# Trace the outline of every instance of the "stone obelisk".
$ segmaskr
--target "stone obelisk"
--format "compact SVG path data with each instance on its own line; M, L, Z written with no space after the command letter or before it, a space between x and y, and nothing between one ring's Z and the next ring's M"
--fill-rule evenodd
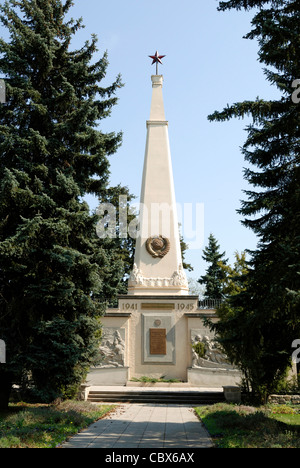
M150 117L147 123L147 134L140 202L139 230L137 238L133 270L129 279L128 290L128 295L188 295L188 286L182 263L179 228L177 216L177 211L168 130L168 123L165 116L162 88L163 84L163 75L156 75L151 76L152 84L152 97ZM160 61L161 56L151 56L153 63Z
M214 357L214 335L204 322L207 317L217 321L214 310L202 310L198 308L198 295L188 295L187 281L183 270L172 167L169 143L168 126L165 116L162 90L163 78L156 69L156 75L152 76L152 97L150 117L147 123L147 138L141 191L140 230L137 239L133 270L128 284L128 294L120 295L117 308L108 308L101 320L103 327L103 338L99 353L103 359L99 365L92 369L87 378L88 386L130 385L130 380L149 376L157 378L165 377L180 380L196 386L209 388L236 385L240 380L240 373L225 366L223 361L219 364L220 355L218 348ZM195 352L194 344L201 342L209 352L204 359ZM159 64L162 57L157 54L153 57L153 63ZM92 396L97 400L95 389Z

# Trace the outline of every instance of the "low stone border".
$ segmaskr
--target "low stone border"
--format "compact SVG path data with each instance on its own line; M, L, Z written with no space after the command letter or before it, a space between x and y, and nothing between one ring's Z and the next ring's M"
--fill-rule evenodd
M269 403L282 404L288 404L286 403L297 405L295 404L300 404L300 395L278 395L274 394L269 397Z

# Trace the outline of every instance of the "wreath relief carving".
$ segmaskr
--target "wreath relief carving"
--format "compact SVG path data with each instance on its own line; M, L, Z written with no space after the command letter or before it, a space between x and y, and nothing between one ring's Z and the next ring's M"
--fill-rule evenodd
M146 248L149 254L154 258L162 258L169 252L170 248L170 243L169 239L160 235L161 236L154 236L147 239L146 244Z

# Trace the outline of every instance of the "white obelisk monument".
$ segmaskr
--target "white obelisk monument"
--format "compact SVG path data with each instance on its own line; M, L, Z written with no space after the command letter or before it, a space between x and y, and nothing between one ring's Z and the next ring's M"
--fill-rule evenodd
M163 89L163 76L156 74L151 77L152 83L152 97L150 117L147 123L147 134L140 202L139 232L137 237L133 270L129 280L128 295L188 295L187 279L183 270L176 202L168 130L168 122L165 117L162 87ZM151 56L153 63L160 64L163 56L159 56L157 51L156 56Z
M235 385L240 378L239 373L223 363L219 364L213 355L214 336L203 320L209 316L212 320L216 319L215 310L202 310L198 308L198 295L188 295L188 284L183 270L170 149L169 145L168 126L165 116L162 91L163 79L156 68L156 75L152 76L152 97L150 117L147 123L147 135L140 203L139 232L136 242L134 265L129 281L127 294L119 295L118 308L108 308L101 320L103 327L102 341L100 351L103 361L96 367L92 369L87 379L89 386L128 385L132 378L138 379L145 376L173 378L201 387L219 387L223 385ZM209 353L205 359L198 355L192 346L201 341L209 349ZM157 67L162 57L157 52L152 58Z

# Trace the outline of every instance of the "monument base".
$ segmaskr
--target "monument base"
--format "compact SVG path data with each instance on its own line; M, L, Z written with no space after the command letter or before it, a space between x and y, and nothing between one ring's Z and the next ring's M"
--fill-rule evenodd
M220 388L224 386L236 386L240 384L242 376L240 371L235 369L209 368L188 368L188 383L193 386L201 387L206 388Z
M100 365L91 369L88 375L86 384L90 386L124 386L133 378L140 379L144 377L171 379L176 379L194 386L206 388L221 388L225 386L233 386L240 383L241 373L230 365L215 342L214 335L204 322L207 317L213 322L218 320L214 309L198 309L198 296L181 296L175 295L159 296L155 295L151 296L123 295L119 297L118 308L108 309L101 319L103 325L101 342L99 348ZM204 357L196 352L198 348L205 352Z
M128 367L105 368L101 367L96 367L91 369L86 379L86 385L91 386L125 386L127 382L128 378Z

